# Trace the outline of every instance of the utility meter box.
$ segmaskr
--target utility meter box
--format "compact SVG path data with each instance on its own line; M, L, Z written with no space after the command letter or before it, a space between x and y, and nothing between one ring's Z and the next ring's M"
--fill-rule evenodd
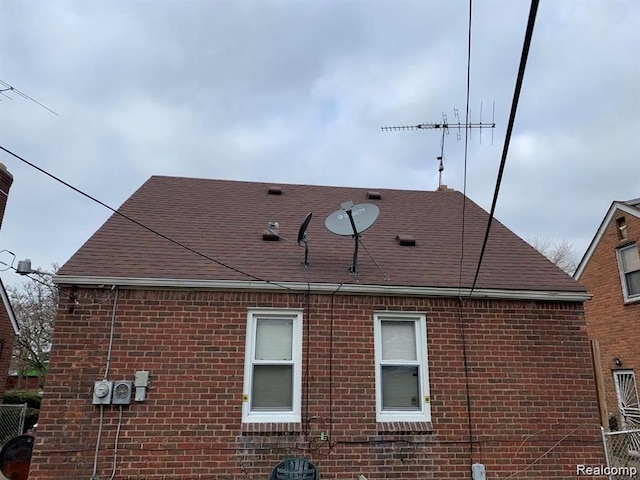
M131 403L132 385L132 381L115 381L113 387L112 404L127 405Z
M111 398L113 382L105 380L95 381L93 391L93 399L92 403L95 405L104 404L102 405L107 405L111 403Z
M486 473L485 466L482 464L478 463L474 463L472 466L472 479L475 480L486 480Z

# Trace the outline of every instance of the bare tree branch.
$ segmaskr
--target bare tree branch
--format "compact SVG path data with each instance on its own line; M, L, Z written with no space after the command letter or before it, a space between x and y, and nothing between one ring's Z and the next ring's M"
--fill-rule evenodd
M565 239L559 240L554 240L537 236L527 239L528 243L546 257L553 263L568 274L572 276L577 267L579 259L577 254L572 244Z
M20 286L9 286L7 290L16 318L20 332L16 340L14 347L12 368L16 370L20 378L29 374L34 374L38 377L40 386L44 386L44 378L46 374L51 346L54 322L57 311L59 296L59 290L53 283L50 275L37 274L37 279L27 278ZM54 264L52 269L56 272L58 267Z

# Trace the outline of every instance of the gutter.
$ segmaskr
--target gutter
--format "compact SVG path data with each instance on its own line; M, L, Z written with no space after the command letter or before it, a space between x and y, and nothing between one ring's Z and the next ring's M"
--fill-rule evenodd
M592 295L582 291L528 290L488 289L475 289L452 287L427 287L324 283L288 282L275 282L216 280L114 277L57 275L52 278L56 285L68 285L102 287L109 286L136 288L171 288L246 291L289 291L295 293L302 293L310 291L314 293L333 293L339 290L341 294L408 296L456 298L526 300L562 301L571 302L584 302L591 299Z

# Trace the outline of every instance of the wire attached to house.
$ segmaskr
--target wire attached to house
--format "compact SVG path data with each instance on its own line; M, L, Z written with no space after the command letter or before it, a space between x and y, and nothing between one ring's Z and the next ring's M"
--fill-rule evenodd
M119 416L117 428L114 442L113 465L112 473L109 480L113 480L115 478L117 463L117 459L119 439L120 432L122 423L123 413L123 405L119 405Z
M474 435L472 417L472 406L470 390L469 371L466 333L465 328L465 323L462 314L462 301L461 297L464 251L466 201L467 171L468 159L469 117L471 70L472 25L472 0L469 0L468 28L467 43L467 72L466 95L465 129L464 148L463 189L462 209L461 242L461 250L459 267L458 316L462 345L463 366L465 377L465 391L467 415L467 425L469 452L470 462L474 463Z
M572 430L564 436L559 440L551 447L541 455L532 461L527 467L512 474L505 478L505 480L511 479L527 471L533 467L537 463L545 457L555 449L561 443L571 435L581 428L581 425Z
M103 426L104 412L104 405L100 404L99 424L94 455L93 472L90 480L98 480L97 470L98 466L98 460L100 445L101 438Z
M107 380L110 366L114 334L115 330L116 312L119 296L119 291L118 287L114 285L112 289L115 289L115 294L111 320L110 333L108 349L105 370L104 379Z
M303 380L303 387L305 391L304 410L304 418L302 424L304 434L309 436L310 430L309 406L310 390L310 376L309 372L310 366L310 303L311 289L307 269L309 265L303 264L303 268L307 284L307 289L305 293L305 303L304 307L306 313L303 317L303 321L305 321L305 340L306 344L305 361L305 370Z
M360 244L364 249L367 254L373 262L383 276L385 281L389 281L389 278L382 268L380 266L364 244L361 237L359 237L358 240Z
M514 124L527 61L529 51L531 43L539 0L532 0L529 15L520 61L508 124L507 127L503 149L490 213L480 254L473 282L469 294L469 298L472 295L477 281L488 241L490 231L494 216L498 196L506 161L509 146Z
M288 290L295 290L287 286L273 281L267 280L246 272L200 252L160 232L125 214L92 196L40 167L13 152L0 144L0 149L31 167L85 197L109 210L113 213L162 238L186 250L232 271L255 280L269 284Z

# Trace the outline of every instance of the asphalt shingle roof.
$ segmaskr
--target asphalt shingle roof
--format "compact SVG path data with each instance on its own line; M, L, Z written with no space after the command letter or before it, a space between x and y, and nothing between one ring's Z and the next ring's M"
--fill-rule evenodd
M276 282L314 282L433 287L471 287L489 214L468 199L465 208L464 253L460 278L463 195L455 191L412 191L374 188L381 196L380 200L368 199L366 188L281 184L281 195L269 195L269 183L154 176L142 185L118 210L152 229L205 255L250 275L245 275L199 256L115 214L83 245L59 271L58 275L199 280L254 280L258 278ZM494 222L476 288L581 292L586 290L499 222ZM381 211L374 225L362 234L358 258L358 277L350 274L354 244L352 237L335 235L325 228L325 218L340 208L341 203L350 200L355 204L374 203ZM263 234L269 222L278 221L280 235L295 242L299 227L308 212L314 213L308 228L309 265L306 271L302 266L304 248L286 241L263 241ZM415 246L400 246L396 240L397 235L411 235L415 240Z

